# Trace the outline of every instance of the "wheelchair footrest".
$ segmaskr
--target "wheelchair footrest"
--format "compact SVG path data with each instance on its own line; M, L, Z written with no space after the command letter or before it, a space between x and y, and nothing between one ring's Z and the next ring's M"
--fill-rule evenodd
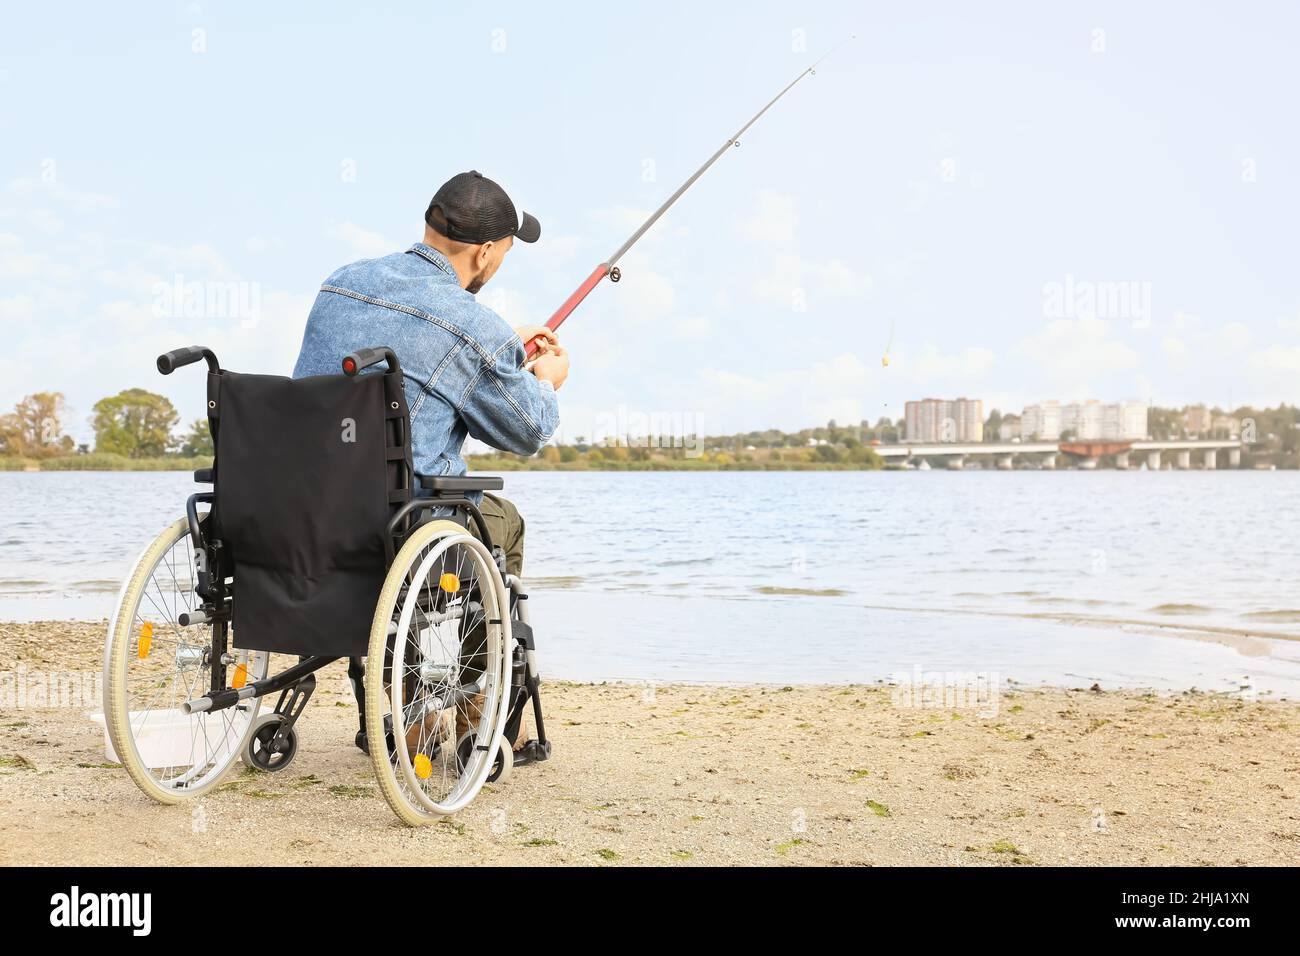
M522 747L515 751L513 763L516 767L546 760L550 758L552 751L552 743L548 740L544 744L535 739L530 739Z

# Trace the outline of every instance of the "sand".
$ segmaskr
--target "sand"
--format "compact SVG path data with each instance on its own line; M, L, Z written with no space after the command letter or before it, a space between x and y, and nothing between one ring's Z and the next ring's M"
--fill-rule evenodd
M555 756L544 764L519 768L503 786L488 786L467 811L419 831L400 826L378 792L369 762L352 744L357 714L341 663L322 671L320 686L300 723L302 746L294 763L282 774L257 774L236 768L221 789L195 803L165 808L143 797L122 769L105 764L101 731L85 717L91 706L17 707L9 699L0 711L0 864L249 864L808 865L1296 864L1300 860L1300 704L1219 695L1025 688L1002 694L995 714L900 706L897 692L886 686L774 687L544 683L544 697ZM99 672L103 624L66 623L0 624L0 673Z

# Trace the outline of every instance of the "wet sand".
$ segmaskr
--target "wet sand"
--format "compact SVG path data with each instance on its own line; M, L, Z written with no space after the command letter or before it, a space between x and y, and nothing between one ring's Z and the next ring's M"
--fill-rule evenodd
M0 707L0 864L375 864L768 865L1295 864L1300 853L1300 704L1219 694L1037 689L1007 691L985 710L904 707L896 690L876 685L782 687L545 683L543 690L555 755L545 764L519 768L503 786L486 788L468 811L420 831L402 827L379 795L368 759L352 746L357 714L341 663L322 671L320 686L300 723L301 748L292 766L277 776L234 770L222 788L193 805L159 807L140 794L123 770L105 764L101 731L85 717L92 706ZM99 673L104 625L79 623L0 624L0 672L12 673Z

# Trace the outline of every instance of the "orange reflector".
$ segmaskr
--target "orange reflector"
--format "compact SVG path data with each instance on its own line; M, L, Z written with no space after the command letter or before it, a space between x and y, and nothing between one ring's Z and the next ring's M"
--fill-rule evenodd
M146 659L150 652L153 633L153 626L151 622L146 621L141 625L138 643L138 658L142 660Z
M430 758L422 753L418 753L413 760L413 767L416 777L422 780L426 780L431 776L432 766Z
M441 575L439 583L440 587L444 592L453 593L460 589L460 582L457 575L451 572L447 572Z
M247 677L247 666L243 663L239 663L236 667L231 686L235 689L242 689L245 685Z

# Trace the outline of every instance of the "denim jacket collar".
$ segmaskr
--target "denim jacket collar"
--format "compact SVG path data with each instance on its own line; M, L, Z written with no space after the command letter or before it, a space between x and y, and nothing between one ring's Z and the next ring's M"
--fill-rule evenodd
M453 267L445 255L436 249L422 242L417 242L407 251L424 259L459 282L459 279Z

